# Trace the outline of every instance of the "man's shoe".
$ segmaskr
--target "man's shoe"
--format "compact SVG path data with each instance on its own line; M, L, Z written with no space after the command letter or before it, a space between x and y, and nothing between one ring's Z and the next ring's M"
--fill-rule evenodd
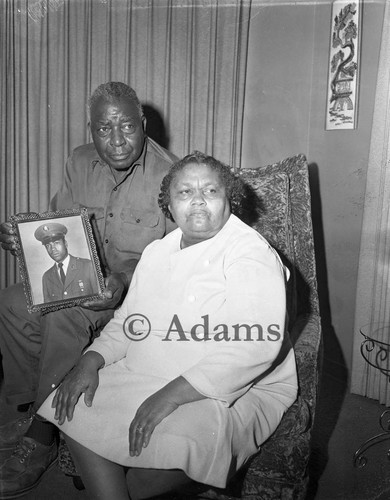
M57 443L55 442L50 446L46 446L28 437L22 437L16 445L14 451L10 457L4 461L0 468L0 499L10 499L22 496L38 485L46 471L50 469L57 461Z
M1 426L0 427L0 452L7 450L12 450L15 446L19 439L26 433L32 422L34 413L30 409L25 416L7 423Z

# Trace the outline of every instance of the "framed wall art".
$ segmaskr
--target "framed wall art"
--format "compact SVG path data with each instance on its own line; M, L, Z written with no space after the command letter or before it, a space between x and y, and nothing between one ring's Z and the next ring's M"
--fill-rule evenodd
M104 286L104 281L92 232L87 210L83 208L78 210L67 210L55 212L21 214L11 217L11 222L18 239L17 248L17 256L29 312L43 311L47 312L101 298Z
M328 74L327 91L326 130L349 129L356 129L357 123L359 76L362 5L361 1L335 0L332 4L332 17L330 39L330 48Z

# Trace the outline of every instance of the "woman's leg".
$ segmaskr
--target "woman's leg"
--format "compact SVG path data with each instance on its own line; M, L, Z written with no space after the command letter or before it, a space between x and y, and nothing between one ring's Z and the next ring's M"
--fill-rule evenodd
M166 493L177 490L186 486L194 483L182 470L164 470L152 469L130 468L126 475L129 492L132 500L140 500L149 498Z
M108 460L96 454L67 436L65 438L75 463L78 471L79 471L89 497L94 500L129 500L130 498L127 487L125 471L124 467Z

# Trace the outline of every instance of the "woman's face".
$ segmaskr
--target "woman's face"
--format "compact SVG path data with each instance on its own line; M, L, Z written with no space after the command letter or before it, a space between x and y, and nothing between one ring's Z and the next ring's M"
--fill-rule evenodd
M221 181L219 174L205 164L189 163L175 176L170 187L170 200L169 209L175 221L183 232L182 247L189 246L210 238L217 234L230 217L230 204L226 194L225 187Z

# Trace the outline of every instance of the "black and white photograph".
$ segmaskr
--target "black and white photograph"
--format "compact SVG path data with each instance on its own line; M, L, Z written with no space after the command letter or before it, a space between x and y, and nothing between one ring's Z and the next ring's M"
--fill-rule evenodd
M20 248L19 259L29 310L34 311L54 310L63 307L70 307L88 300L99 297L102 291L102 275L94 244L87 213L71 214L58 212L53 214L31 215L25 214L12 219L19 236Z
M0 0L0 500L390 500L390 0Z

